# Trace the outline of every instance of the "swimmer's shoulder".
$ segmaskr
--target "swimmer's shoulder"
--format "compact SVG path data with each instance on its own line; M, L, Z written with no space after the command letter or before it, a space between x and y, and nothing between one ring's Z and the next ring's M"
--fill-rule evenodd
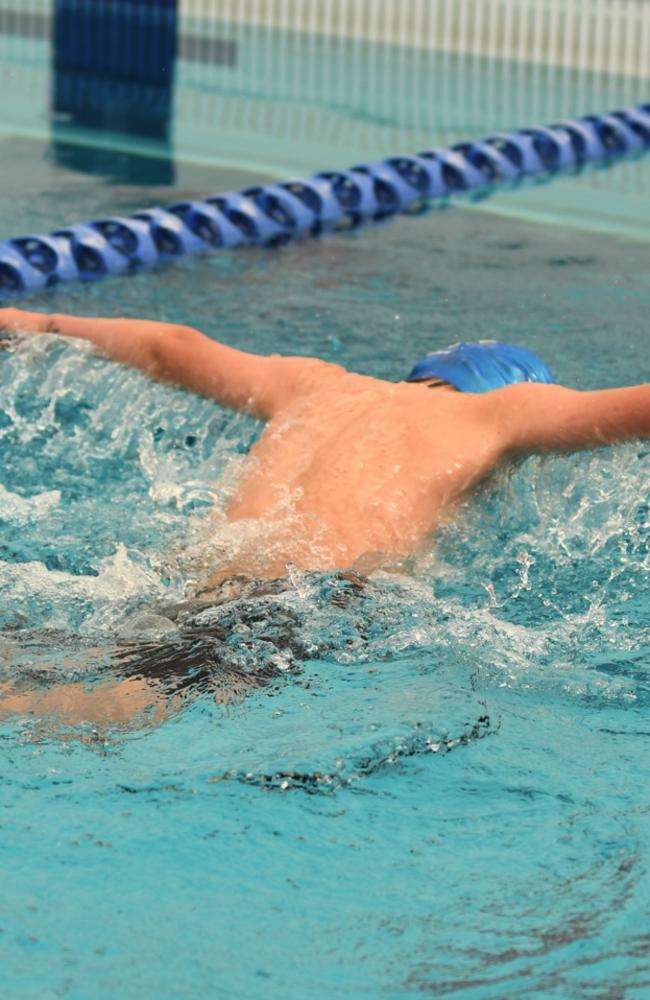
M341 381L347 374L346 370L341 366L312 357L272 354L265 357L265 410L267 419L279 415L299 400L312 395L318 395L323 389Z
M314 357L304 356L289 356L274 354L269 357L279 377L298 388L307 387L316 384L323 379L329 381L333 379L342 378L350 374L343 366Z

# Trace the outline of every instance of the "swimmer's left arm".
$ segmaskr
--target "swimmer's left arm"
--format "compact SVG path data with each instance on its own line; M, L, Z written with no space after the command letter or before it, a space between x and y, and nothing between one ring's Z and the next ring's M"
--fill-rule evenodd
M143 371L151 377L214 399L225 406L266 418L270 417L313 381L335 367L313 358L256 355L227 346L190 327L154 321L120 318L79 317L60 314L42 314L13 309L0 309L0 329L24 333L50 333L90 341L107 357Z
M519 383L487 394L483 397L497 418L497 427L504 451L556 451L585 449L634 439L650 437L650 384L604 390L582 391L555 385L532 383Z

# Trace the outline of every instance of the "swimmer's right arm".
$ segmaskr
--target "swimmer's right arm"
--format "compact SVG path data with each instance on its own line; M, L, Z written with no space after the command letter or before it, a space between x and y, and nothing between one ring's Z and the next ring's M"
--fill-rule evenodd
M497 426L504 451L517 452L579 450L630 440L650 437L650 384L594 391L581 391L560 386L534 383L518 383L487 394L483 397L492 406L497 418Z
M60 314L44 314L12 309L0 309L0 329L22 333L52 333L91 342L107 357L143 371L151 377L214 399L225 406L268 419L313 380L336 368L316 359L274 355L264 356L238 350L222 344L190 327L155 321L121 318L78 317Z

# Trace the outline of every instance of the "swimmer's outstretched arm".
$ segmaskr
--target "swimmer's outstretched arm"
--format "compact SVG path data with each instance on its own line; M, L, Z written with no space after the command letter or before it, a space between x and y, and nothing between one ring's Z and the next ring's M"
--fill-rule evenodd
M531 383L519 383L484 395L485 405L490 405L495 416L504 451L515 452L576 450L641 438L650 438L650 383L630 387L591 391L581 391L554 385Z
M28 312L16 309L0 309L0 330L24 333L51 333L92 342L106 357L141 370L151 377L214 399L225 406L269 419L297 394L309 389L311 383L341 369L313 358L256 355L226 346L189 327L147 320L84 317Z

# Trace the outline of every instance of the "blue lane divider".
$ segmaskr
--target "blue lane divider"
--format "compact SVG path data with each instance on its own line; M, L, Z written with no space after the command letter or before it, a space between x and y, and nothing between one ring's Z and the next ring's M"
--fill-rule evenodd
M69 280L93 280L112 274L121 274L211 249L257 245L273 247L307 235L317 236L338 229L354 227L371 220L381 220L398 213L417 214L439 201L458 196L484 197L501 187L513 187L527 178L544 178L567 171L578 172L590 164L606 165L619 158L640 154L650 149L650 103L541 127L493 135L478 141L461 142L449 149L435 149L336 171L319 172L306 179L265 185L133 213L127 217L109 217L64 227L48 235L25 235L0 243L0 300Z

